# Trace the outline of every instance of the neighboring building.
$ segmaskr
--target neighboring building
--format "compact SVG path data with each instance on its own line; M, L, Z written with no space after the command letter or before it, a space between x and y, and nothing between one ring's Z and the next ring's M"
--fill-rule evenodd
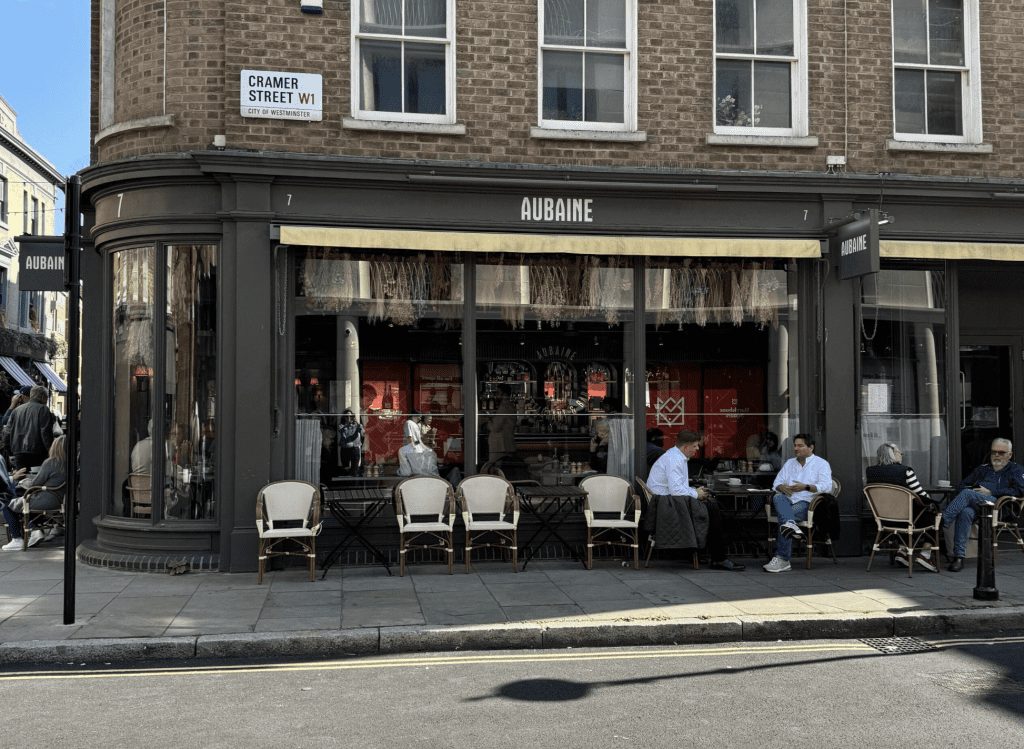
M65 314L66 292L20 291L18 283L19 247L15 238L24 235L52 235L56 232L63 234L63 216L56 218L57 191L64 189L65 180L50 163L26 143L18 131L16 111L0 96L0 369L0 401L5 411L14 390L26 384L48 385L54 398L49 405L62 414L65 410L66 357Z
M1016 300L1024 281L1024 131L1019 127L1024 70L1012 63L1024 49L1015 6L966 0L840 3L751 0L642 4L630 1L460 3L455 0L326 2L323 15L303 15L298 2L135 5L93 0L92 166L82 174L90 249L82 254L88 296L83 334L82 558L96 564L149 567L184 553L203 566L247 571L256 568L255 496L264 483L296 476L331 484L349 465L331 441L342 410L351 408L366 430L360 461L371 470L394 471L406 421L419 412L432 418L423 438L442 464L471 474L496 457L521 473L555 453L629 477L643 473L646 429L657 426L670 438L683 426L705 431L707 467L761 462L758 434L775 431L787 458L796 432L811 432L841 483L842 553L862 552L863 471L881 441L895 439L926 484L958 476L994 434L1024 440L1024 421L1012 404L1023 390L1024 308ZM881 209L881 273L841 279L828 226L872 209ZM152 509L128 501L133 450L139 443L165 445L146 480ZM593 419L609 418L608 455L589 447ZM500 392L508 388L518 414L512 427Z

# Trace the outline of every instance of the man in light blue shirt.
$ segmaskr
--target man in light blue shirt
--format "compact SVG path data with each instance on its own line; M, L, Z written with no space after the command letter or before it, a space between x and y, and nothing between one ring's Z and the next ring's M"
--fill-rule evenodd
M737 564L726 558L726 547L722 532L721 513L719 507L711 501L707 491L703 488L690 487L688 472L688 460L694 457L700 448L701 438L698 433L688 430L682 430L678 435L674 447L668 450L652 466L647 482L649 488L654 495L668 497L688 496L706 502L709 516L709 526L706 544L711 559L710 568L718 570L743 571L746 566Z

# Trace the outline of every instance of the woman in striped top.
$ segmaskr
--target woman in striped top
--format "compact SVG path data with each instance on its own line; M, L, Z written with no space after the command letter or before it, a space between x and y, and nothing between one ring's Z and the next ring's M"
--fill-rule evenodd
M880 445L876 451L877 464L866 469L867 484L888 484L904 487L918 495L926 505L931 505L935 502L923 489L913 469L901 464L902 456L899 446L892 442L887 442ZM915 560L929 571L937 571L930 551L922 551ZM908 557L906 548L902 546L896 555L896 562L904 566L908 566Z

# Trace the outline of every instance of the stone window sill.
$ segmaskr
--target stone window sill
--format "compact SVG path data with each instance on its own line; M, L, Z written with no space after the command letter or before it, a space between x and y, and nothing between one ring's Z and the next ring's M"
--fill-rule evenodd
M989 144L944 143L925 141L908 141L888 139L886 143L886 150L893 151L924 152L960 153L969 154L988 154L993 153L993 146Z
M174 126L174 119L173 115L163 115L118 123L107 127L99 131L94 138L94 145L109 137L127 132L168 127Z
M367 120L348 117L342 119L342 128L352 130L375 131L438 135L465 135L467 131L465 124L454 124L450 125L430 123L418 123L383 120Z
M648 141L646 131L633 131L629 132L621 131L575 130L568 130L538 127L530 127L530 139L575 140L637 143Z
M818 146L818 138L814 136L806 136L802 137L790 136L714 134L706 134L706 145L738 146L777 147L800 148L812 148Z

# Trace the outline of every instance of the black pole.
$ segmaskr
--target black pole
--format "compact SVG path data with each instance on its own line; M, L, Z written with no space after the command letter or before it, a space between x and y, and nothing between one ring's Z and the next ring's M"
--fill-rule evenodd
M993 502L981 502L977 508L978 516L978 549L977 582L974 592L974 598L978 600L993 601L999 599L999 593L995 586L993 532Z
M67 479L65 497L64 617L62 622L67 625L75 623L75 586L78 509L78 482L79 398L80 276L81 224L80 211L81 179L79 175L73 175L69 179L66 198L65 254L66 284L69 294L67 309L68 353L68 395L67 399L68 413L66 444Z

